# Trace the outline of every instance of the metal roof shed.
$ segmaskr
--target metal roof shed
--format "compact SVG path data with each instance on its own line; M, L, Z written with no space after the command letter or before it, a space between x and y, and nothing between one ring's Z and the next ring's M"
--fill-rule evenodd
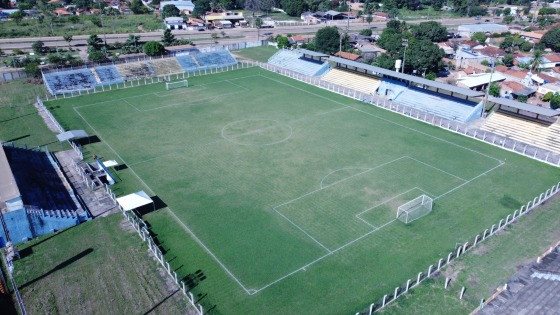
M560 115L560 111L555 110L548 108L541 107L509 99L490 96L488 101L495 104L499 106L499 109L530 117L546 121L550 121L550 118Z

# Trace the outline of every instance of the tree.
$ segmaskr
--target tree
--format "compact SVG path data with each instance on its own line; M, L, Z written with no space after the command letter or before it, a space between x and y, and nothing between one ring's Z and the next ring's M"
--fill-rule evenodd
M543 62L543 52L540 50L536 50L533 54L533 59L531 62L530 68L532 71L536 71L540 69L540 66Z
M498 97L500 96L500 92L501 88L499 84L495 82L494 82L490 84L489 93L491 96Z
M371 36L372 34L372 30L370 29L362 29L359 33L360 35L367 36Z
M437 76L434 72L428 72L430 73L426 74L425 78L429 80L436 81L434 80L438 77Z
M527 103L528 99L529 98L525 95L520 95L517 97L517 101L525 103Z
M547 15L552 15L556 14L556 9L548 7L544 7L539 10L538 15L542 15L540 16Z
M163 34L161 42L162 42L164 46L169 46L174 44L176 40L170 29L166 29Z
M270 11L274 6L275 1L273 0L259 0L261 1L260 5L260 9L263 11L267 12L271 12Z
M93 15L92 15L90 19L93 24L98 27L103 27L102 22L99 16Z
M439 23L434 21L427 22L423 22L417 25L412 28L412 35L417 39L425 39L429 40L433 42L439 42L446 41L448 33L447 28L443 26Z
M502 11L502 12L504 16L507 16L511 15L511 8L507 7Z
M400 11L398 9L394 8L389 10L387 11L389 12L387 12L389 16L389 18L393 19L398 17L400 13Z
M501 16L503 12L503 10L499 8L498 8L494 10L493 14L496 16Z
M162 12L162 18L172 17L176 17L180 16L180 10L174 5L168 4L164 6Z
M257 40L260 39L260 28L261 28L263 24L263 20L259 17L255 19L255 26L257 29Z
M164 54L165 50L164 46L160 43L155 41L148 41L150 42L146 42L143 46L143 50L146 55L151 56L156 56Z
M442 59L445 55L444 51L440 47L428 40L423 40L414 40L410 42L406 52L407 54L405 68L405 72L411 72L415 70L419 72L431 72L438 73L443 67Z
M32 47L31 45L33 51L38 54L42 54L45 50L44 42L40 41L36 41L32 43Z
M92 62L102 62L107 61L107 58L104 52L100 50L94 50L89 52L88 53L88 60Z
M24 11L23 13L22 9L11 14L9 17L12 19L18 24L20 23L24 16Z
M550 48L556 52L560 52L560 27L554 27L546 33L543 36L540 43L542 43L546 48Z
M477 42L481 44L485 44L487 37L485 33L483 32L476 32L472 34L470 38L472 39L470 40Z
M142 47L140 43L140 36L136 36L130 33L128 38L125 42L122 47L123 52L126 53L139 53Z
M371 23L373 20L373 18L371 14L368 14L366 18L366 22L369 24L371 24Z
M136 14L143 14L148 12L148 8L144 6L144 5L141 0L134 0L130 3L129 7L132 12Z
M554 93L552 92L547 92L542 98L543 101L547 102L551 100L554 95Z
M432 7L435 11L439 11L443 7L444 1L442 0L433 0L432 3Z
M293 16L300 16L303 11L305 10L305 5L304 1L300 0L282 0L281 4L283 9L288 15Z
M509 15L503 18L503 23L507 24L511 24L514 20L515 19L514 16Z
M406 22L404 21L401 22L397 20L391 20L387 22L386 27L388 29L392 29L400 33L404 31L406 28Z
M63 38L68 44L69 50L70 48L70 44L73 39L72 35L68 34L64 34L63 37Z
M340 42L340 36L339 32L337 28L333 26L334 27L325 27L318 30L316 34L315 41L315 45L317 50L324 53L328 54L332 54L338 51Z
M280 35L279 34L276 38L277 46L279 48L285 48L290 47L290 42L288 38Z
M103 46L103 40L96 35L94 33L92 36L91 34L87 41L88 47L88 53L95 51L100 51Z
M560 94L554 94L551 99L550 101L550 105L552 109L558 109L560 106Z
M502 59L502 61L506 67L512 67L514 64L514 59L513 55L509 54L506 54Z
M373 65L383 68L388 69L394 70L395 68L395 59L391 57L388 54L384 53L379 56L373 61Z
M28 75L34 77L38 77L40 74L40 69L38 63L34 62L30 62L26 64L24 68L24 72Z
M261 0L246 0L245 3L245 10L251 11L252 12L252 16L254 19L255 15L255 12L260 10L261 2Z

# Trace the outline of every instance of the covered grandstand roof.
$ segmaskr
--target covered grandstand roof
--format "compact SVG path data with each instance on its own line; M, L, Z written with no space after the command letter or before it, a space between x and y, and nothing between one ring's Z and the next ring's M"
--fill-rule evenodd
M538 115L546 116L551 117L560 115L560 111L555 110L525 103L524 103L510 99L493 97L494 96L490 96L488 100L489 101L497 104L506 106L521 110L522 110L534 113Z
M0 174L3 174L0 177L0 203L3 203L17 197L21 196L16 182L3 147L4 146L0 146Z
M312 56L317 57L328 57L328 55L322 53L300 48L301 49L297 49L297 52Z
M88 137L88 134L83 130L68 130L70 131L63 132L57 135L57 139L61 142L72 139L84 138Z
M348 60L342 58L330 56L329 61L335 62L341 64L366 70L377 74L381 74L387 76L412 82L455 93L463 95L469 97L480 97L484 95L484 93L479 91L475 91L468 89L455 86L419 77L397 72L390 70L354 61Z
M140 191L133 193L116 199L118 203L123 209L124 211L128 211L136 209L149 204L153 204L153 200L143 191Z

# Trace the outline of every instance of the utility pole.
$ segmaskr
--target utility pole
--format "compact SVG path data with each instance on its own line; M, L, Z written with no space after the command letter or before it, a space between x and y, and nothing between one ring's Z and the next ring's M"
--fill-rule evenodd
M406 39L402 39L402 45L404 48L404 53L403 60L401 68L401 73L404 73L405 62L406 58L406 50L408 46L408 39L404 38Z
M495 63L494 56L492 56L491 63L491 71L488 85L486 89L483 105L483 109L481 113L481 118L484 114L484 112L486 108L488 99L489 97L489 93L490 87L492 83L492 78L494 71Z

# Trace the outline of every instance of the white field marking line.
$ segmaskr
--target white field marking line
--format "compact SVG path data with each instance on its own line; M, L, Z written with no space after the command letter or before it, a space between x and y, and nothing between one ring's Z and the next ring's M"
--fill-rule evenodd
M438 196L433 199L434 201L440 198L445 196L450 193L466 185L482 176L483 176L500 167L507 163L504 162L501 162L501 163L494 167L472 178L450 190Z
M331 251L331 250L321 243L307 232L302 228L287 217L283 214L278 211L279 210L273 209L276 213L277 213L294 226L302 232L317 244L330 253Z
M176 92L169 92L169 90L164 91L160 92L153 92L153 94L157 97L163 98L175 96L181 96L181 95L189 93L189 91L196 90L208 90L207 85L209 85L210 84L207 84L203 85L195 85L187 87L184 87L187 89L176 89L172 91L178 91Z
M221 133L222 138L227 141L238 145L251 146L261 146L258 144L245 143L236 141L239 138L248 135L254 134L264 130L266 130L280 126L284 125L289 128L290 132L288 136L280 140L274 142L262 144L263 145L272 145L280 143L286 141L292 137L293 131L292 127L288 124L283 124L278 121L270 119L245 119L242 120L231 122L227 124L222 128ZM230 137L224 135L225 130L229 125L245 121L249 121L252 120L257 120L277 122L277 125L257 129L238 135Z
M224 80L227 82L235 86L239 87L243 89L248 90L248 88L242 86L231 81L231 79L227 79L229 80Z
M406 156L409 158L417 162L434 169L451 176L463 181L467 181L467 180L453 174L449 172L443 170L430 164L419 160L409 156Z
M322 178L320 182L320 187L321 189L324 188L323 181L331 175L337 172L344 170L352 170L352 169L369 171L372 168L360 167L347 167L343 168L337 169L329 173Z
M142 96L147 96L154 95L154 93L163 93L161 92L148 92L150 93L141 94L137 94L133 96L123 97L125 98L113 99L104 101L94 102L92 103L79 106L75 106L74 108L79 108L92 106L110 102L114 102L126 99L139 97ZM197 85L193 85L192 88L196 86L200 87L214 84L227 81L227 78L226 80L214 81L209 83ZM262 76L260 75L249 75L251 76L247 76L236 78L237 79L242 79L252 77Z
M135 162L129 165L127 164L129 166L137 165L155 160L161 158L173 155L182 153L196 149L201 148L201 149L212 144L224 141L224 139L220 139L206 143L197 145L194 145L190 147L187 146L186 148L163 154L150 158L141 161Z
M355 110L371 116L376 118L401 127L418 133L426 136L452 145L463 149L483 156L497 161L503 162L497 158L491 156L467 147L459 145L450 141L443 139L438 137L401 124L378 116L374 114L361 110L355 107L350 105L346 105L338 101L333 100L329 98L309 91L304 90L287 83L271 78L267 76L262 76L268 79L291 87L304 92L330 101L342 105L347 106Z
M191 106L195 106L200 103L206 101L218 99L224 96L229 96L239 94L246 92L247 91L236 91L234 92L226 93L207 97L199 99L196 99L191 102L181 103L173 103L148 109L140 110L143 112L147 112L161 109L171 107L175 107L184 106L188 107Z
M381 226L376 228L369 232L368 232L361 236L345 244L322 256L299 268L289 273L258 289L254 291L251 295L255 294L283 280L293 275L298 272L303 271L307 268L320 261L326 258L347 247L379 230L396 221L396 219L392 219L394 220L388 222Z
M373 228L374 228L378 227L370 223L364 219L356 215L355 216L356 218L360 220L367 225Z
M247 294L252 295L256 293L255 290L250 290L246 288L243 284L212 252L177 216L174 212L170 206L166 206L171 214L175 219L191 236L221 267ZM122 162L128 165L126 161L119 155L117 151L113 149L111 145L106 141L103 138L99 132L82 116L76 108L73 108L76 112L81 118L96 134L110 149ZM155 193L144 181L129 165L129 168L134 175L147 189L150 193L155 195Z
M274 207L272 209L276 209L308 196L324 189L328 188L337 184L348 180L355 177L374 170L395 162L402 159L406 158L406 156L402 156L393 160L383 163L372 168L366 170L362 172L357 173L343 179L334 182L321 188L311 191L291 200L285 202Z
M139 110L136 106L131 103L126 99L123 99L123 102L127 104L136 110L136 111L141 112L141 110Z

